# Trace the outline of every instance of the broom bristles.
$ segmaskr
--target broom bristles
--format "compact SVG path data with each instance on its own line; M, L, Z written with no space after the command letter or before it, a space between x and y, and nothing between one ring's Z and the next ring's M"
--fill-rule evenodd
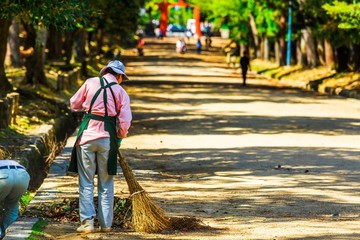
M141 232L153 233L161 231L170 228L170 220L167 218L165 216L164 210L157 205L154 201L152 201L146 192L142 192L137 194L132 197L133 222L135 230Z
M165 212L157 203L152 200L136 180L134 175L132 172L120 150L118 150L119 162L125 177L130 193L132 197L132 220L134 227L135 231L141 232L152 233L158 232L170 228L170 219L165 217Z

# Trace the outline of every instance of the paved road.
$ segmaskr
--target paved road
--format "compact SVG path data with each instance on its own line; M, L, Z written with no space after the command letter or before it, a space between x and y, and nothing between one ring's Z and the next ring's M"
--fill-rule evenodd
M197 216L213 229L194 232L180 232L168 234L148 235L118 231L107 234L106 239L322 239L360 239L359 159L360 153L360 101L352 99L332 98L285 87L273 88L276 83L251 74L248 87L242 87L238 71L227 67L222 56L215 50L198 55L192 50L184 55L176 55L171 45L148 40L145 50L145 57L137 58L130 52L125 52L128 72L133 81L125 86L131 97L134 120L129 136L123 143L123 149L140 183L163 207L170 216ZM76 192L75 180L68 177L62 177L66 183L55 187L59 197ZM53 229L63 228L64 234L56 233L59 239L82 238L70 232L76 229L74 224L52 224ZM116 187L119 195L126 195L127 189L125 182L119 177ZM104 236L90 233L89 238L97 239ZM48 235L55 232L47 230Z
M240 73L225 66L222 55L212 59L202 55L200 62L198 55L190 53L185 56L175 55L162 46L161 51L145 52L147 56L156 54L156 61L149 62L129 63L129 67L135 74L135 80L150 81L148 85L133 83L129 89L135 114L134 129L124 145L135 169L141 173L145 186L164 202L168 212L177 215L199 216L211 226L230 229L215 236L210 234L204 238L280 239L285 238L355 239L360 237L359 222L360 213L359 180L358 176L360 148L360 101L352 99L332 98L289 88L276 89L271 87L278 84L251 74L248 87L241 87ZM179 82L171 85L161 83L169 80ZM169 60L175 57L180 58L176 62ZM190 237L202 238L199 234ZM150 82L156 79L160 82ZM191 82L198 84L185 84Z

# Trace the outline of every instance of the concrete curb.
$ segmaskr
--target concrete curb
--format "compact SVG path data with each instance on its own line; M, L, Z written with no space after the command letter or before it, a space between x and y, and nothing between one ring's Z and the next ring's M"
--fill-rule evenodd
M8 232L4 239L5 240L20 240L25 239L31 235L33 225L40 219L36 218L20 218L8 228Z
M287 81L282 79L269 77L269 76L257 72L256 74L260 76L264 77L269 80L274 80L280 83L284 86L291 87L314 92L331 96L338 96L348 98L360 99L360 90L352 90L346 89L342 87L331 87L324 85L322 85L321 81L316 80L295 84L291 81Z
M61 153L55 158L49 170L48 178L45 178L43 183L36 193L36 194L29 204L28 207L36 205L46 202L51 202L58 197L57 194L59 194L58 187L62 185L62 177L65 177L67 172L66 172L70 157L72 148L76 139L76 131L69 137L65 146ZM35 217L33 218L20 218L15 222L8 228L8 232L4 240L19 240L25 239L30 236L34 224L40 219Z

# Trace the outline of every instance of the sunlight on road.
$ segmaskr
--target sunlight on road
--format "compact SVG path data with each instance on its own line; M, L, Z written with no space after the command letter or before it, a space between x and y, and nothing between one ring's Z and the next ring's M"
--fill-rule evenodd
M290 88L277 89L272 86L278 84L250 73L249 86L241 86L240 71L224 66L222 56L209 64L196 55L178 56L173 52L169 54L164 50L150 56L148 61L133 62L128 65L128 69L134 77L134 84L125 87L131 98L134 115L133 125L123 142L122 147L142 185L152 195L159 199L170 216L198 216L211 226L227 229L227 239L237 239L243 235L247 239L285 239L294 238L303 239L307 236L331 236L335 225L337 236L349 235L359 230L360 202L359 192L360 118L360 105L358 100L350 100L309 93ZM180 239L193 239L193 236L183 235ZM220 239L222 236L213 236L208 239Z
M312 134L303 134L281 133L279 134L247 134L236 136L230 135L214 135L210 134L198 135L170 135L164 134L156 136L144 134L134 136L124 141L124 147L128 148L134 146L140 149L156 149L160 148L173 149L183 148L196 149L200 148L204 149L221 148L219 149L250 147L323 147L334 148L338 147L343 148L350 148L359 149L360 135L351 135L331 136Z

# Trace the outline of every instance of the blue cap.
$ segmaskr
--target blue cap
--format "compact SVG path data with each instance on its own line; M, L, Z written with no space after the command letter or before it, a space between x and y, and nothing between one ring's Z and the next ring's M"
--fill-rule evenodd
M129 80L128 76L125 73L125 68L123 63L118 60L113 60L108 63L108 65L100 70L100 75L103 76L107 68L110 68L115 72L124 76L124 79L122 80Z

